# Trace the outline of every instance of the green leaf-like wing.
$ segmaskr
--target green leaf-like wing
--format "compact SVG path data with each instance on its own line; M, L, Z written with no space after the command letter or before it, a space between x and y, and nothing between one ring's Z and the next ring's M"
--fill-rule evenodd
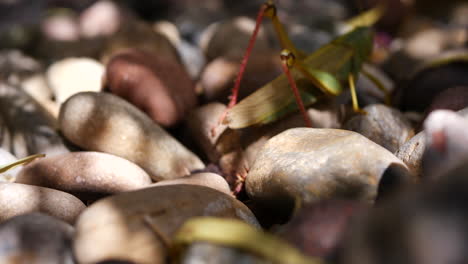
M353 74L357 76L364 62L371 54L373 45L373 33L371 29L367 27L357 27L356 29L333 40L305 58L304 61L296 61L300 65L292 70L292 75L299 89L305 106L315 103L323 93L335 96L341 93L343 89L340 83L347 80L349 74ZM247 127L252 125L269 123L277 120L287 114L296 110L297 106L286 76L284 74L267 84L240 102L229 111L225 122L230 128L235 129Z
M244 99L228 111L225 122L230 128L237 129L259 124L266 124L277 120L287 114L297 110L295 99L285 75L281 75L271 82L267 84ZM321 94L319 91L312 89L303 89L307 87L311 88L310 82L304 78L302 74L297 71L292 71L293 76L300 91L301 97L305 106L315 103Z

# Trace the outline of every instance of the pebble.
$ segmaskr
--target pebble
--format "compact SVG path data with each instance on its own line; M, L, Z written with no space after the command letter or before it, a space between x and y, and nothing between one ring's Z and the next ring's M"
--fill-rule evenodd
M306 203L319 201L323 199L341 198L362 200L368 202L373 202L377 197L380 180L387 170L391 170L397 167L407 170L406 165L390 152L360 134L350 131L334 129L294 128L285 131L270 139L264 146L257 157L247 176L246 183L246 191L252 201L264 207L273 209L279 215L288 217L295 203L299 201ZM390 180L400 183L406 181L406 174L400 178Z
M468 184L466 176L467 169L465 160L465 167L455 174L445 176L435 184L423 184L411 189L384 203L365 214L348 230L340 257L336 263L354 264L359 263L377 263L430 264L455 262L468 258L465 248L467 248L466 236L468 229L466 224L468 220L466 200L468 191Z
M188 113L197 105L197 99L193 83L190 77L182 65L176 61L172 61L160 56L147 52L135 49L129 49L115 54L107 64L105 77L106 83L111 92L127 100L149 115L155 121L159 124L165 127L173 126L185 118Z
M357 115L355 116L345 123L343 128L349 130L354 131L363 135L393 153L397 151L400 147L414 135L414 132L411 124L402 113L396 109L380 104L373 104L362 109L368 113L364 115Z
M196 139L194 143L196 144L202 153L212 164L216 164L221 170L222 175L225 177L230 186L235 187L238 175L246 175L245 169L249 167L241 144L241 131L228 129L226 125L219 124L219 118L227 107L223 104L214 102L206 104L194 110L186 120L186 125L189 133L192 138Z
M463 48L466 38L459 38L460 34L463 34L463 30L460 28L441 28L433 27L421 31L408 38L407 39L404 47L404 51L410 56L417 59L426 59L440 54L445 50L459 48Z
M73 254L71 246L74 229L71 225L53 217L39 213L30 213L14 217L0 224L0 263L9 264L23 263L36 264L74 264Z
M171 179L189 175L191 171L205 168L201 160L165 131L145 114L129 103L114 95L106 93L82 92L68 99L62 106L59 117L59 126L64 136L70 141L86 150L104 152L124 158L135 163L145 170L155 181L166 179Z
M247 264L272 264L272 261L263 258L254 254L249 253L244 250L232 248L220 245L212 244L204 242L196 242L191 244L183 254L180 263L185 264L196 264L200 263L209 264L219 264L217 263L232 264L238 263Z
M430 179L436 179L464 160L468 158L468 137L466 133L468 130L468 119L452 111L446 110L436 110L428 116L424 123L424 131L426 142L426 147L422 159L423 177Z
M230 61L223 58L216 58L208 64L204 68L200 78L199 84L203 90L203 96L204 100L210 102L218 99L227 100L227 94L229 91L229 87L233 85L233 80L234 80L239 69L239 65L238 62Z
M73 224L78 216L85 208L85 206L79 199L72 195L64 192L52 189L16 183L0 183L0 223L15 216L32 212L41 212L58 218L71 224Z
M55 101L59 104L61 104L67 100L71 96L77 93L87 91L93 91L97 92L102 90L102 80L104 72L104 67L101 63L90 58L81 57L79 58L67 58L56 62L49 66L46 75L47 81L51 88L55 97Z
M205 57L203 53L200 48L181 38L180 34L177 27L172 23L168 21L163 20L157 22L153 24L153 28L155 31L165 35L171 42L176 48L181 57L182 62L190 75L192 79L197 79L202 69L205 64Z
M0 51L0 67L2 70L0 74L0 79L7 80L11 83L11 82L18 81L40 71L42 67L41 63L35 59L26 55L22 51L15 49L8 49Z
M468 78L465 73L468 69L468 63L464 58L468 52L464 50L443 53L434 58L429 59L414 70L411 74L408 82L400 84L401 88L396 95L396 103L401 110L406 111L416 111L423 112L429 107L431 103L440 93L446 89L458 86L468 86Z
M181 184L187 184L198 185L208 187L217 190L226 194L231 195L231 191L229 186L226 180L219 174L206 172L207 173L195 173L181 178L169 180L161 181L151 185L152 186L161 186Z
M378 67L367 63L362 64L362 72L360 73L356 83L357 94L359 95L359 105L365 106L371 104L378 104L385 103L392 98L386 98L387 94L390 97L393 92L395 88L395 84L391 78L384 72ZM382 86L380 89L376 84L368 75L369 75L376 79ZM386 92L381 91L382 87ZM345 90L345 93L349 92L349 90ZM366 74L362 73L366 71Z
M195 142L205 156L207 157L210 162L214 163L218 162L223 155L239 147L240 143L240 136L238 131L227 129L227 125L219 124L219 119L227 107L220 103L215 102L213 103L206 104L195 109L189 116L186 121L187 127L191 136L196 139ZM211 133L213 128L215 133Z
M206 62L204 55L198 46L193 45L183 39L178 46L176 46L179 53L183 62L185 67L190 75L192 79L197 79L199 76Z
M280 228L276 233L287 242L301 250L305 254L309 256L318 257L328 259L336 255L342 244L344 235L351 226L353 221L356 216L361 214L368 206L365 204L357 201L343 200L325 200L315 204L308 204L299 209L289 222Z
M234 17L236 18L219 23L214 26L208 26L201 36L201 49L205 54L208 62L210 62L216 58L220 57L224 57L235 60L241 59L245 52L250 38L255 26L255 20L247 17ZM268 29L265 29L265 25L262 25L257 36L256 42L252 51L252 55L261 53L272 48L272 46L269 42L268 38L274 33ZM234 38L231 36L237 36Z
M81 37L89 38L93 38L103 36L109 36L115 33L118 29L121 23L122 15L116 3L106 0L101 0L94 3L80 14L78 24Z
M72 10L71 12L50 12L42 21L40 27L41 33L49 39L55 41L71 42L79 40L79 29L75 14Z
M466 34L461 27L434 27L434 23L427 19L416 16L414 16L406 22L408 28L402 28L400 35L404 38L393 41L390 46L391 53L389 58L385 62L384 67L386 71L398 81L411 79L414 72L422 63L436 59L442 55L454 51L463 49L467 40ZM441 77L437 76L436 79Z
M157 56L164 61L183 63L177 50L166 36L153 30L151 26L143 22L132 16L124 16L125 23L122 23L118 31L109 38L101 53L101 57L100 61L106 66L110 58L123 50L132 49L137 49L152 54L152 56Z
M396 156L405 163L410 171L417 179L421 179L422 175L422 157L425 149L426 143L425 136L424 132L420 132L414 136L399 148L395 153Z
M18 175L16 182L26 184L34 185L51 188L71 193L82 199L90 199L104 195L112 194L142 188L151 184L151 179L147 173L135 164L125 159L109 154L97 152L72 152L66 154L43 158L35 161L25 166Z
M431 145L427 146L429 139L426 139L426 132L421 131L400 147L400 149L394 154L407 165L409 169L416 178L421 179L424 177L423 168L423 158L426 148L431 148ZM455 117L455 124L453 117L449 123L444 118L435 122L430 120L425 124L434 128L443 127L446 129L443 133L447 139L445 144L449 150L463 148L464 144L460 144L466 140L466 139L461 132L460 128L464 122ZM430 155L426 156L426 163L431 167L430 163L439 164L437 156ZM466 119L468 116L468 108L461 109L457 113ZM455 157L456 155L447 153L443 154L439 153L439 158L444 157L445 160L449 155ZM438 152L435 150L430 150L434 155ZM464 157L458 157L456 160L462 159ZM456 125L453 128L452 125Z
M21 167L16 167L11 169L10 168L7 172L0 173L0 182L14 182L18 174L21 169ZM10 164L18 160L16 157L9 152L2 148L0 148L0 167Z
M56 101L52 100L53 94L47 83L46 79L45 74L40 73L31 76L23 80L20 85L21 88L38 102L47 112L50 115L55 119L59 118L58 117L59 109L59 105Z
M454 86L456 87L451 87L444 90L439 93L433 100L429 106L426 110L426 116L433 111L439 109L446 109L454 111L460 110L468 106L468 86Z
M74 252L79 263L95 263L101 261L115 259L140 263L166 263L167 254L166 247L170 245L172 238L180 226L188 219L195 216L220 216L241 219L253 225L258 226L254 216L246 206L232 197L223 193L204 186L188 185L170 185L166 186L157 186L136 191L128 192L102 199L92 205L82 213L76 225L76 234L74 242Z
M240 64L241 58L235 59L231 59L227 57L218 57L211 61L202 71L199 83L203 91L203 99L208 102L217 101L226 103L233 88L235 79L240 68ZM242 79L242 84L239 90L239 100L247 96L282 73L278 61L279 55L274 52L263 52L254 55L250 58L245 70L245 73Z
M58 135L54 128L55 126L54 119L45 113L44 109L27 94L22 89L0 82L0 127L3 132L0 136L0 146L17 157L22 158L30 155L42 153L51 155L69 152L67 148L64 146L62 138Z
M283 118L273 123L256 127L254 126L247 128L246 132L242 134L241 140L245 150L247 160L250 165L253 164L264 144L272 137L288 129L298 127L304 127L305 123L301 113L296 113L288 116L288 118ZM339 128L342 126L342 122L339 117L339 108L337 107L335 99L330 100L325 100L319 104L314 104L312 108L307 109L307 113L311 121L314 128Z

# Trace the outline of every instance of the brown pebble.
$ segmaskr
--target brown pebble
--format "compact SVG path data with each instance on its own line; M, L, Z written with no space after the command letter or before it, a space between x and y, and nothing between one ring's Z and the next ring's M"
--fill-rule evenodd
M107 65L105 76L106 84L109 88L111 92L129 101L145 112L155 121L164 126L173 126L183 119L188 112L197 104L194 85L186 71L180 63L148 52L135 49L129 49L116 54L112 57Z

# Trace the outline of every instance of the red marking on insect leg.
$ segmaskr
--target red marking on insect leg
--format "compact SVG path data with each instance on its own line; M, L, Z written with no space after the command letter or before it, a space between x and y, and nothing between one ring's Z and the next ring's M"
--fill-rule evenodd
M296 85L296 83L291 74L289 68L286 61L282 57L282 67L284 72L288 79L288 81L294 94L296 101L297 104L299 108L305 123L307 127L312 127L312 123L306 111L300 95L299 91Z

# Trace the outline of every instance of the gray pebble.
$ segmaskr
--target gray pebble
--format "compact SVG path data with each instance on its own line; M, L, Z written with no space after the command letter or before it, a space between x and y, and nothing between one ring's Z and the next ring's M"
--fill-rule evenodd
M9 264L27 263L30 264L74 264L71 246L73 231L73 227L69 224L50 216L39 213L29 213L11 218L0 225L0 263Z

